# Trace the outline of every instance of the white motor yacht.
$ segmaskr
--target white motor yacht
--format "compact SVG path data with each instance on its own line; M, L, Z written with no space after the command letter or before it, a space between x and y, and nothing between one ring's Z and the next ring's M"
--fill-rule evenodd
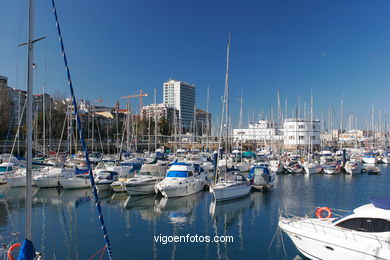
M362 259L366 260L373 259L390 259L390 198L373 198L370 203L357 208L352 213L340 218L333 218L331 210L328 207L318 208L316 214L320 218L301 217L293 216L282 212L279 219L279 226L290 238L301 253L311 259L334 260L332 259L355 260ZM322 219L322 213L318 211L327 211L327 216Z
M347 161L344 168L346 173L351 175L360 174L361 174L363 169L363 165L358 161Z
M117 178L118 177L118 173L114 171L110 171L104 170L98 173L95 179L95 182L98 189L100 191L110 190L110 186Z
M200 171L196 173L194 166L183 162L176 162L171 164L171 166L168 170L166 175L164 179L160 182L155 185L155 189L156 193L159 192L165 197L169 198L172 197L178 197L187 196L198 192L204 189L207 179L207 175Z
M317 163L313 162L305 162L303 165L304 169L307 174L316 174L321 173L323 169L321 165Z
M366 152L368 153L364 153L363 157L362 155L362 160L364 163L371 164L376 164L378 162L377 159L376 155L370 152Z
M341 172L340 167L340 165L336 164L329 164L327 165L323 165L323 169L324 173L329 175L336 174L340 173Z

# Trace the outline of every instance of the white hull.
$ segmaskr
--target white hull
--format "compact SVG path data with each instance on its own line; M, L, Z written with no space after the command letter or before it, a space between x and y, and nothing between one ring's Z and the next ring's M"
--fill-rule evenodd
M6 177L6 181L10 188L11 187L25 187L26 185L26 176L20 175L18 176L14 176L7 178Z
M361 174L363 169L362 165L351 166L347 163L345 167L345 170L347 174L354 175Z
M155 185L153 182L152 184L136 185L126 186L126 191L131 195L141 195L154 194L155 192Z
M6 184L5 176L2 174L0 174L0 184Z
M385 157L382 158L382 162L385 164L390 164L390 157L385 156Z
M317 165L310 166L309 164L309 166L305 166L304 169L307 174L317 174L322 172L323 168L321 166Z
M283 173L285 169L284 168L283 163L278 161L272 160L270 162L270 167L271 171L277 174L279 174Z
M110 190L111 186L111 183L96 183L97 189L100 191L105 191Z
M241 185L238 185L221 187L215 186L217 187L211 188L210 187L210 192L212 192L214 196L215 200L220 201L228 200L242 197L246 196L250 193L251 187L251 185L245 184Z
M381 243L375 239L371 239L372 245L367 245L367 241L357 241L354 232L332 230L328 230L328 232L332 232L332 235L321 230L317 232L303 228L300 226L292 224L284 223L284 221L279 221L279 226L290 238L301 253L311 259L333 260L334 259L353 260L390 259L390 249L387 247L381 248ZM308 227L313 229L313 225L308 222Z
M40 177L38 178L34 178L32 182L40 188L51 188L58 187L59 185L59 177Z
M252 185L252 186L254 190L263 191L272 189L274 185L273 183L269 183L271 184L261 185Z
M324 173L329 175L336 174L340 173L340 168L338 167L327 167L323 168Z
M239 163L234 167L237 169L241 172L246 172L251 170L251 165L248 163Z
M174 182L167 182L165 183L161 182L156 185L156 190L160 191L163 196L168 198L175 197L181 197L191 195L199 192L203 190L205 185L205 178L203 178L199 176L200 177L189 179L190 178L183 179L185 178L179 178L183 180L176 179ZM170 178L173 179L175 178Z
M376 164L377 162L377 158L375 157L362 157L362 161L365 163L370 164Z
M62 179L59 181L61 186L65 189L76 189L89 188L90 186L90 180L88 179L84 179L73 177L75 178L70 178Z

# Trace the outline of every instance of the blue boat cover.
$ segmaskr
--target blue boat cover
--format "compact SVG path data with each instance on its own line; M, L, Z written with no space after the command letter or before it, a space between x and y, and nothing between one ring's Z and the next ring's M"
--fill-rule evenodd
M262 166L260 165L261 166L256 166L252 167L249 173L248 177L249 179L253 179L254 177L254 175L255 169L259 169L262 168L263 170L263 174L267 174L270 175L270 173L267 167Z
M33 260L35 256L35 249L32 242L26 239L25 239L22 244L18 257L18 260Z
M76 169L75 174L78 175L84 175L89 174L88 169L80 169L76 167Z
M197 173L201 173L205 171L204 170L199 164L193 164L194 168L194 169Z
M390 210L390 197L373 197L375 198L371 198L370 201L375 207L387 210Z
M186 178L188 174L188 172L186 171L168 171L167 177L175 177Z
M169 164L169 166L174 165L183 165L187 166L190 165L184 162L180 162L174 161L174 162Z

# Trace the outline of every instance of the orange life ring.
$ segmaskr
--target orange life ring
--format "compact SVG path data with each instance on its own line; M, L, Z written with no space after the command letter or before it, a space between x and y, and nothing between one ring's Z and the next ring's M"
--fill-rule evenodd
M327 207L321 207L316 210L316 214L317 218L321 219L326 218L326 219L331 218L332 214L331 209ZM324 217L321 215L323 211L327 212L327 216L325 217Z
M10 247L7 252L7 256L9 260L15 260L15 258L13 258L12 253L13 250L18 247L21 247L21 244L20 243L16 243L11 246Z

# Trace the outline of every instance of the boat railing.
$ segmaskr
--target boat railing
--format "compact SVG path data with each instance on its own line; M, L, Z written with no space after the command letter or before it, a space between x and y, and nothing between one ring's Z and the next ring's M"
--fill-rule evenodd
M312 221L315 219L313 215L318 208L315 208L303 217L297 216L287 212L279 208L279 220L289 223L292 223L297 226L302 226L306 224L312 225L315 232L318 233L329 234L333 236L338 236L342 234L346 240L352 240L356 242L360 239L372 240L378 243L380 248L388 247L390 243L388 239L376 236L377 235L367 235L354 232L354 230L351 230L340 227L336 227L332 225L326 225L321 223L321 221ZM351 213L351 211L336 209L331 209L333 215L337 216L339 218ZM330 221L334 222L338 220L338 218L331 218L329 219L322 219L328 223ZM336 212L345 213L342 215Z

